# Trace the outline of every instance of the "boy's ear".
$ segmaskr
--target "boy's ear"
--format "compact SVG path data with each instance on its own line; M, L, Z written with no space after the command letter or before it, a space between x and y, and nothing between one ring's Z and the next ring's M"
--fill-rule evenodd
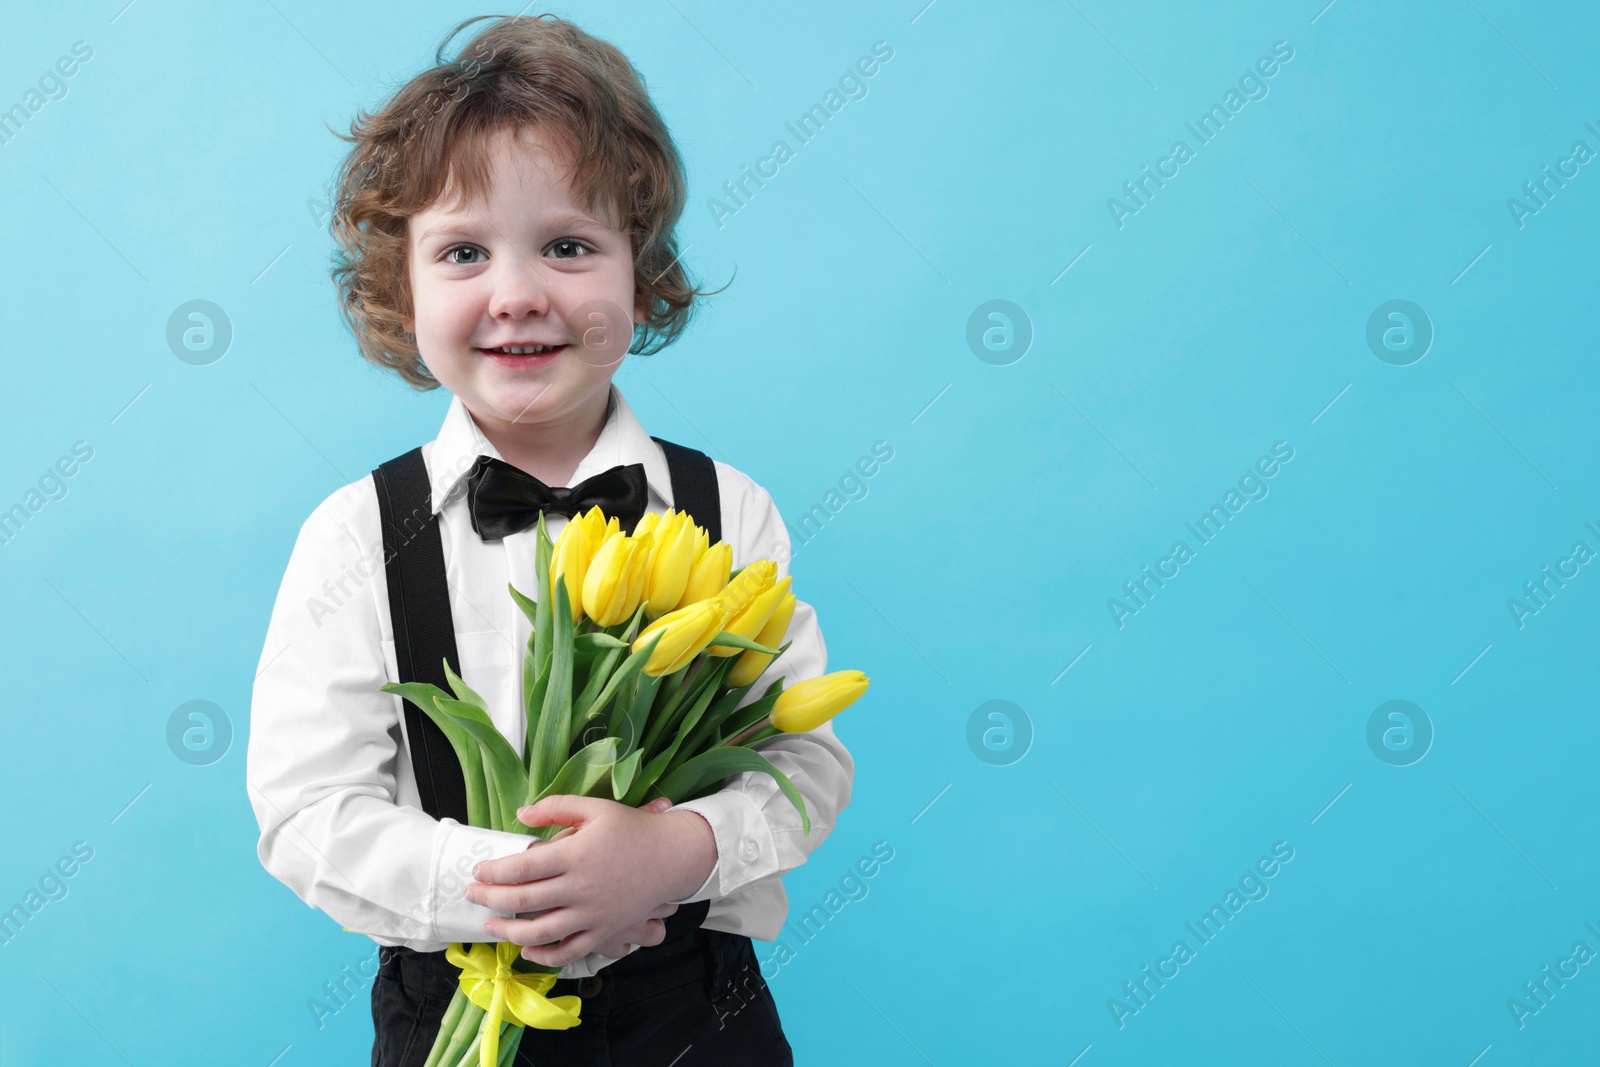
M636 323L643 323L648 319L649 303L649 293L639 293L636 297L633 320Z

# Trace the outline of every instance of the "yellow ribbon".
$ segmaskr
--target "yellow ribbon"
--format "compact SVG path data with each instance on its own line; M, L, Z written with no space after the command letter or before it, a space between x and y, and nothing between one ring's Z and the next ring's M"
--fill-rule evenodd
M566 1029L579 1025L581 998L576 996L545 997L557 980L556 974L518 971L510 966L520 953L520 945L506 942L497 944L475 943L464 949L460 943L451 943L446 950L447 960L462 969L458 982L464 996L487 1012L481 1031L479 1067L495 1067L498 1058L501 1019L516 1025L541 1029Z

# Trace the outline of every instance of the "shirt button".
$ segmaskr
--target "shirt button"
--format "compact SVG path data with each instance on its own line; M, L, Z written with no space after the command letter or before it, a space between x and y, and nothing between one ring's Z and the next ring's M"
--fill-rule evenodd
M603 983L600 976L590 976L580 980L579 987L579 995L583 998L587 999L595 997L600 993Z
M743 842L741 851L743 858L747 861L755 861L759 855L759 846L753 838L746 838Z

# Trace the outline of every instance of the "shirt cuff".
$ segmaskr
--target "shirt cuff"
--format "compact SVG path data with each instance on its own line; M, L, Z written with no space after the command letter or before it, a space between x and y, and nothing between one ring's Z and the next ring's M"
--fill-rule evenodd
M688 810L700 814L711 827L717 849L717 858L712 870L700 887L689 896L669 902L678 904L720 899L748 884L776 873L779 869L777 845L768 823L752 798L741 790L724 789L716 793L678 804L669 810Z
M492 915L510 915L467 900L463 891L473 879L473 868L481 861L502 858L522 851L540 840L529 835L469 826L447 818L440 820L441 842L435 869L431 901L421 904L435 941L471 943L491 940L483 928L484 921Z

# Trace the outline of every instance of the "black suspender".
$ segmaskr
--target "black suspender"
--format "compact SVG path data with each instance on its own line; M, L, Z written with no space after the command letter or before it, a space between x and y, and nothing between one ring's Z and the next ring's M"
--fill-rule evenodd
M460 662L456 645L438 518L432 511L431 486L420 446L377 467L373 473L379 504L387 582L399 680L431 683L451 692L441 662L447 657L459 672ZM448 816L466 825L467 813L464 777L452 746L437 725L409 701L402 701L413 766L423 810L437 819Z
M441 661L448 657L454 670L460 671L437 514L432 513L431 487L420 447L382 464L372 472L379 504L387 582L400 682L427 682L449 691ZM434 817L467 822L464 780L452 747L437 726L409 701L402 701L413 767L424 812ZM711 544L721 540L721 503L712 459L695 449L652 437L663 449L669 468L675 509L687 513L708 532Z
M722 539L720 494L712 459L700 451L652 436L653 440L663 448L668 465L676 510L690 515L699 526L707 530L710 544L715 544Z

